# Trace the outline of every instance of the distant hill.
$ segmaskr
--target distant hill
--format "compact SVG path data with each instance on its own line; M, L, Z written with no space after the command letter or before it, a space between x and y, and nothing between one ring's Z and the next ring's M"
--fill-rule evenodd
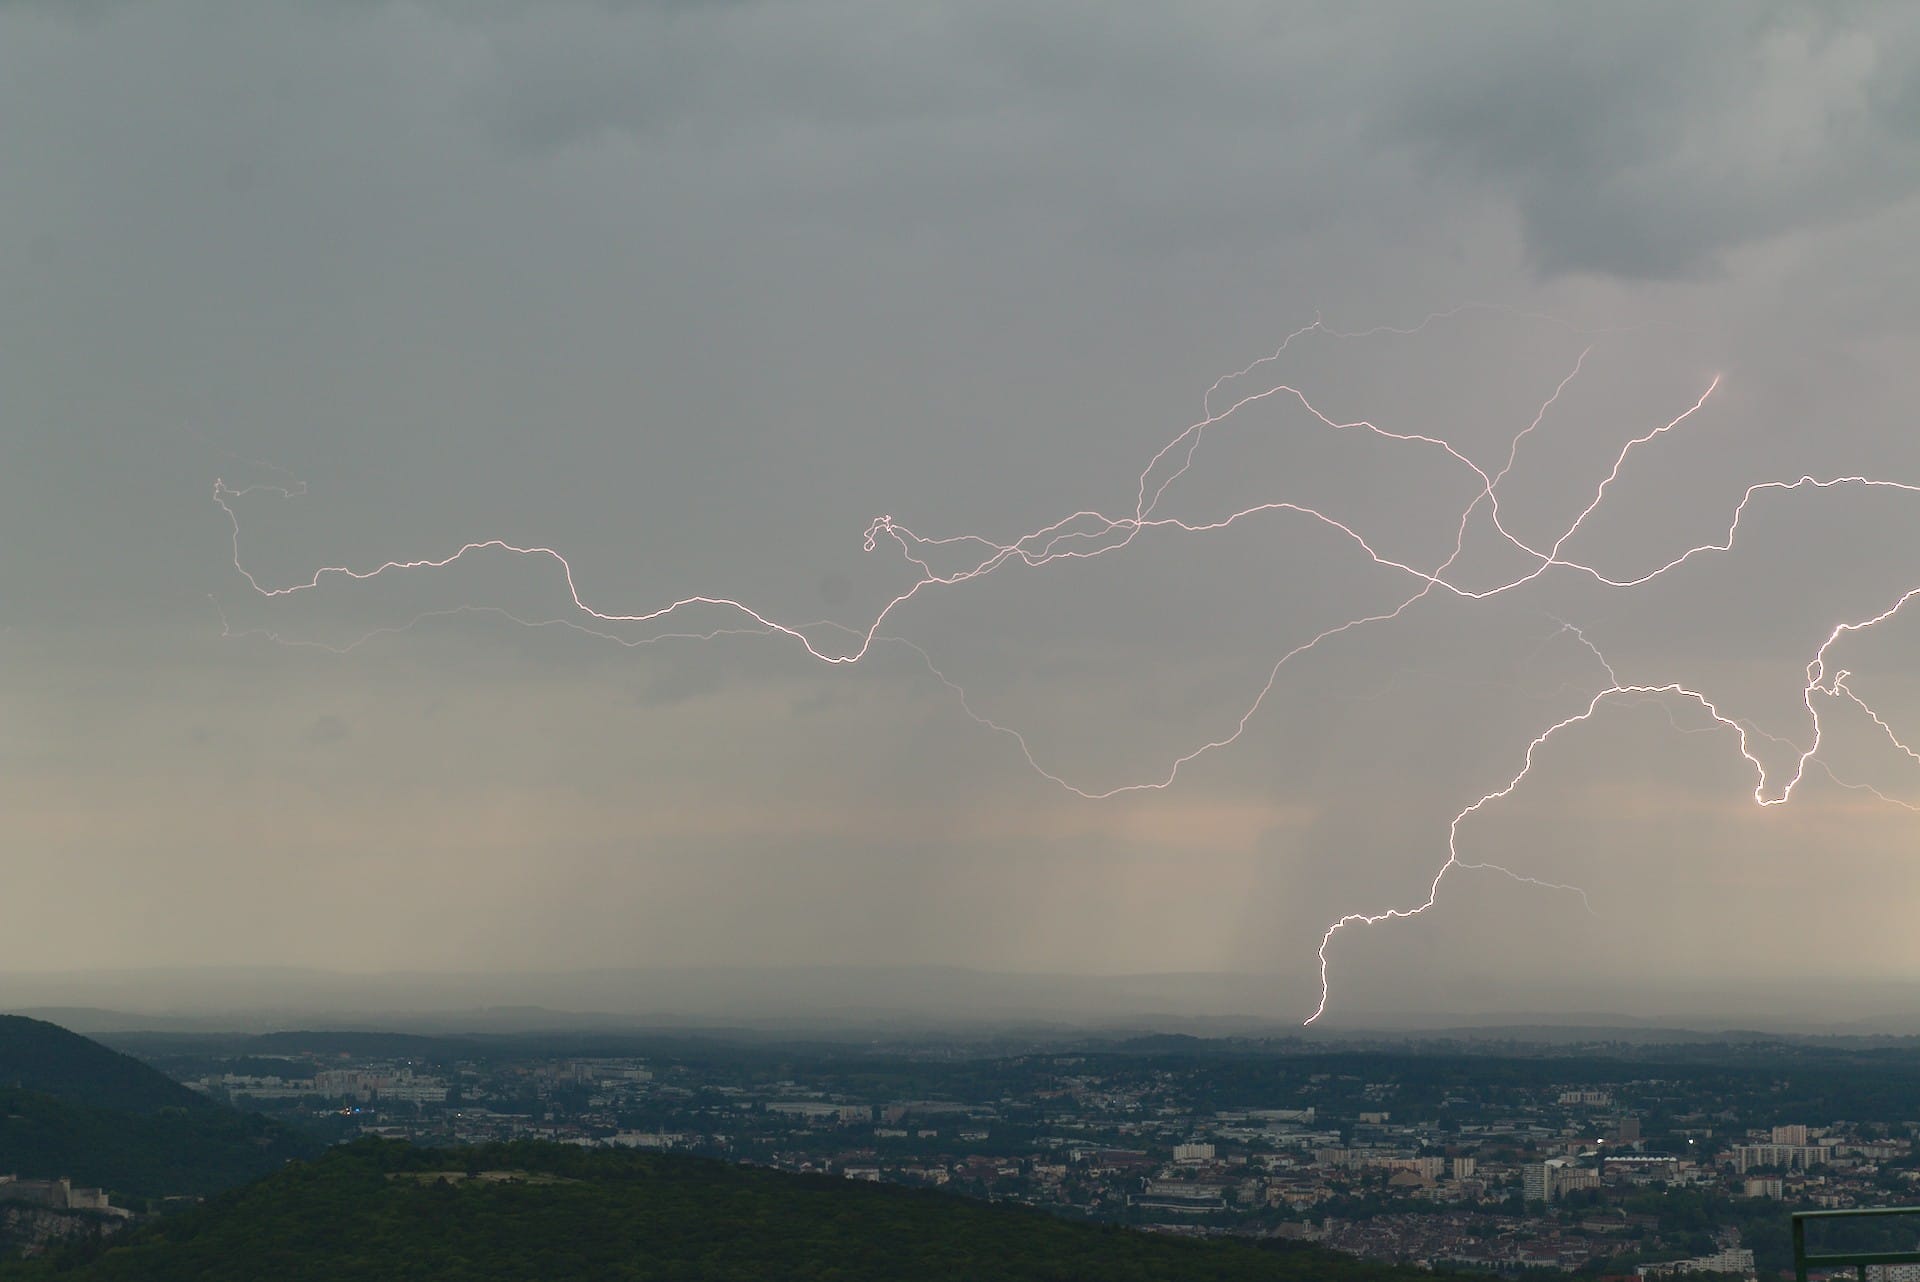
M544 1282L699 1278L707 1282L832 1279L836 1282L897 1282L901 1279L1086 1282L1407 1282L1425 1275L1307 1249L1268 1251L1247 1243L1172 1238L1057 1219L1037 1211L893 1186L795 1175L682 1156L594 1151L534 1141L444 1152L392 1142L359 1140L108 1244L91 1244L47 1261L0 1267L0 1282L56 1277L77 1282L274 1279L278 1282L344 1282L538 1279Z
M194 1093L146 1065L53 1024L15 1016L0 1016L0 1173L29 1178L71 1177L76 1183L140 1197L212 1193L263 1174L293 1157L311 1155L318 1145L256 1115L243 1114Z
M1640 987L1609 983L1532 991L1524 975L1480 1010L1461 1010L1418 988L1395 987L1409 1005L1396 1010L1364 1010L1342 1002L1309 1029L1301 1028L1307 994L1267 973L1088 975L1002 972L889 964L884 966L664 967L545 971L343 973L289 968L148 968L113 971L0 974L0 1008L34 1012L88 1032L260 1032L291 1028L343 1028L438 1033L751 1029L781 1037L854 1039L903 1033L1125 1036L1144 1032L1376 1041L1390 1034L1481 1040L1562 1040L1569 1025L1578 1040L1687 1040L1689 1028L1720 1039L1728 1027L1845 1035L1920 1033L1911 986L1900 980L1747 980L1691 984L1667 976Z

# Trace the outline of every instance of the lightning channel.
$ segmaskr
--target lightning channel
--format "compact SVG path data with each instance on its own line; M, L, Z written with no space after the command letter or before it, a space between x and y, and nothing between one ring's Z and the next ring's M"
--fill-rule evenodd
M1564 324L1497 305L1470 303L1430 314L1413 326L1341 331L1315 320L1288 333L1272 351L1214 380L1202 393L1200 413L1150 457L1138 474L1132 511L1077 510L1004 542L979 533L923 535L887 513L869 521L860 541L868 553L890 544L911 576L860 628L823 620L789 624L727 594L688 594L647 609L623 610L590 603L567 556L553 546L480 537L441 553L390 559L366 566L322 565L302 580L264 582L245 563L239 505L251 497L300 498L307 486L276 466L277 482L231 487L216 478L212 497L230 525L232 567L255 596L274 601L314 591L330 580L348 583L439 570L471 558L497 555L549 565L564 582L574 617L532 619L495 606L467 605L427 612L338 646L262 628L235 629L217 604L223 638L247 637L345 654L439 618L492 617L533 629L561 628L630 648L667 641L753 634L796 644L829 666L858 664L880 644L911 649L972 722L1009 741L1039 778L1089 802L1173 786L1185 767L1240 740L1291 663L1354 631L1393 623L1435 594L1481 603L1509 594L1557 570L1619 591L1642 587L1706 556L1730 553L1754 505L1800 493L1848 489L1920 495L1920 484L1863 475L1802 476L1750 484L1733 507L1723 534L1641 569L1605 568L1567 553L1638 454L1685 427L1708 406L1723 382L1714 374L1690 403L1622 443L1587 499L1544 545L1519 536L1503 520L1499 497L1528 439L1542 431L1563 394L1581 377L1594 346L1589 342L1506 446L1504 462L1490 471L1441 435L1328 414L1293 383L1256 379L1311 334L1342 340L1385 334L1408 336L1472 310L1498 310ZM1041 760L1022 731L981 712L924 647L888 629L903 610L925 593L957 589L1015 563L1033 569L1116 555L1145 535L1207 536L1258 520L1299 522L1329 532L1365 562L1402 578L1406 589L1379 608L1330 625L1279 653L1241 711L1147 777L1101 785L1076 780ZM1452 543L1429 565L1384 553L1362 530L1316 505L1278 497L1199 520L1160 515L1162 499L1191 469L1210 434L1269 401L1296 405L1312 425L1335 434L1364 433L1395 449L1421 450L1468 478L1473 489L1454 527ZM1825 738L1822 705L1845 704L1870 719L1890 746L1920 766L1920 754L1848 683L1851 673L1832 664L1829 653L1843 640L1893 619L1920 593L1916 585L1873 614L1835 624L1806 664L1802 696L1808 734L1803 744L1762 732L1686 684L1626 682L1580 627L1558 620L1597 663L1605 683L1582 707L1534 735L1508 781L1457 811L1449 826L1445 856L1420 899L1407 906L1344 914L1326 927L1318 948L1320 995L1308 1025L1325 1015L1331 996L1330 949L1342 931L1420 916L1434 907L1451 872L1490 872L1530 886L1576 896L1593 912L1586 890L1461 855L1461 827L1523 786L1540 754L1558 737L1611 707L1653 701L1678 731L1673 706L1696 706L1710 722L1697 730L1725 733L1754 773L1752 800L1763 809L1785 805L1815 765L1835 783L1917 811L1920 807L1840 778L1819 755ZM1529 562L1528 569L1489 586L1468 586L1455 575L1474 517L1483 511L1494 532ZM1758 738L1790 748L1791 769L1771 774L1753 745ZM715 620L707 626L676 626L669 621L696 614Z

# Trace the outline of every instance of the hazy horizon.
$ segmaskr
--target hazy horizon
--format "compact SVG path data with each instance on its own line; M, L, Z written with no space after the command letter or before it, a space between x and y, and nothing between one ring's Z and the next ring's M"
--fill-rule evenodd
M556 1032L730 1029L797 1036L885 1033L965 1036L999 1032L1166 1033L1218 1036L1349 1038L1378 1034L1499 1036L1517 1029L1585 1031L1631 1038L1746 1033L1829 1036L1920 1036L1920 1008L1906 985L1777 984L1552 990L1553 1002L1530 1007L1524 988L1492 993L1482 1009L1338 1008L1307 1030L1300 1027L1267 977L1245 974L1035 975L936 967L655 968L549 972L355 973L291 968L206 967L122 972L12 973L0 979L0 1010L48 1019L85 1032L376 1028L420 1032Z

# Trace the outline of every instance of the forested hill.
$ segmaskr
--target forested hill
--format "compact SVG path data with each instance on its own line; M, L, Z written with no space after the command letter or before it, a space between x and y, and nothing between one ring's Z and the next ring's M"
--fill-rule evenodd
M54 1025L20 1017L0 1016L0 1174L40 1179L66 1177L83 1186L105 1187L120 1200L218 1192L273 1170L291 1158L313 1155L317 1143L256 1115L244 1114L198 1095L142 1063Z
M1061 1220L1036 1211L894 1186L788 1174L691 1157L588 1150L533 1141L443 1152L368 1139L330 1151L313 1163L294 1165L191 1211L163 1219L112 1245L91 1244L50 1260L0 1267L0 1282L59 1278L74 1282L273 1279L277 1282L355 1282L538 1279L542 1282L665 1279L731 1280L830 1279L840 1282L927 1280L1087 1282L1400 1282L1423 1276L1308 1249L1275 1251L1240 1242L1178 1239Z
M143 1063L51 1023L19 1016L0 1015L0 1087L25 1090L67 1101L128 1113L151 1114L165 1108L208 1109L219 1107Z

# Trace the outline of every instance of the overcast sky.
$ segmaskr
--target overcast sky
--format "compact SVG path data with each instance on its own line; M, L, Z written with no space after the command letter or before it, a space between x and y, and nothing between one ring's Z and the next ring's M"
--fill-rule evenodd
M1811 741L1804 668L1836 622L1875 615L1920 581L1920 496L1832 489L1756 499L1735 549L1624 592L1563 569L1487 602L1437 596L1290 660L1236 744L1192 760L1168 788L1090 802L1072 793L1164 779L1173 760L1232 732L1282 654L1340 622L1392 608L1419 586L1307 517L1273 512L1207 535L1150 530L1123 550L928 590L887 618L887 643L845 668L762 634L626 645L501 617L579 622L555 563L480 552L453 566L264 599L241 576L213 484L275 486L234 500L243 562L266 588L494 538L561 549L590 604L628 614L696 594L736 597L778 621L864 627L918 572L891 544L861 550L871 519L1003 542L1083 509L1131 516L1142 468L1199 415L1208 386L1324 320L1211 402L1289 384L1333 418L1442 438L1489 473L1577 364L1500 487L1502 520L1522 539L1557 540L1630 439L1708 403L1630 459L1567 553L1625 579L1721 537L1749 484L1860 473L1919 483L1920 12L1909 6L745 2L394 4L0 4L0 834L0 968L283 964L359 970L915 963L1099 974L1227 970L1269 976L1267 1015L1302 1018L1319 1002L1319 936L1341 914L1421 903L1459 810L1513 778L1530 740L1609 684L1578 626L1629 683L1689 682L1752 727L1761 764L1782 773ZM1671 981L1915 976L1920 773L1855 706L1816 696L1829 736L1790 805L1761 809L1735 737L1680 700L1622 703L1549 743L1523 787L1460 826L1461 856L1586 889L1578 896L1457 870L1421 918L1339 934L1330 953L1336 1010L1533 1010L1567 992L1632 1014ZM1215 425L1157 511L1199 523L1263 501L1314 505L1410 565L1440 565L1479 481L1437 448L1330 430L1282 394ZM1920 741L1916 622L1903 614L1833 653L1895 732ZM1450 576L1485 589L1528 568L1479 521ZM740 626L740 614L697 607L620 640Z

